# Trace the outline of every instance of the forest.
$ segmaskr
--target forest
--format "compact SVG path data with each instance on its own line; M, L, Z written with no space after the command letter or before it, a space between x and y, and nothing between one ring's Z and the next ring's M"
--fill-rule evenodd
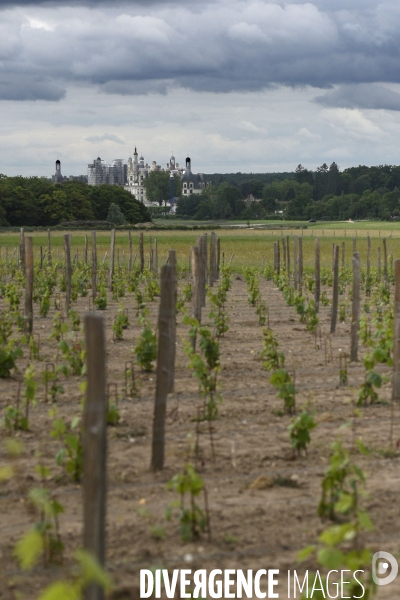
M45 178L33 177L8 177L0 174L0 226L53 226L66 221L85 220L106 220L111 203L117 205L120 209L128 223L133 224L152 220L146 207L135 199L133 195L120 187L107 185L102 185L95 187L76 181L66 182L54 185L51 181Z
M264 174L247 175L242 173L210 176L206 175L206 179L212 182L200 195L179 199L177 209L177 215L198 219L301 219L330 220L367 219L388 220L400 218L400 167L387 165L371 167L363 166L347 168L342 171L334 161L330 166L324 163L314 171L307 170L300 163L294 173L274 174L274 178L265 178Z
M176 216L198 220L243 219L247 220L266 219L309 220L394 220L400 218L400 166L385 165L372 167L362 166L347 168L342 171L334 161L330 166L324 164L312 171L299 164L293 173L227 174L205 175L205 180L211 183L200 193L182 197L179 182L175 185L175 194L178 198ZM84 220L107 220L110 204L118 206L128 224L151 221L150 211L122 187L105 185L95 187L76 181L72 181L54 185L49 179L36 177L9 177L0 174L0 226L53 226L67 221ZM149 196L156 195L156 201L169 196L169 176L164 181L157 181L154 189L148 190ZM151 209L152 216L157 216L160 211L164 214L169 208Z

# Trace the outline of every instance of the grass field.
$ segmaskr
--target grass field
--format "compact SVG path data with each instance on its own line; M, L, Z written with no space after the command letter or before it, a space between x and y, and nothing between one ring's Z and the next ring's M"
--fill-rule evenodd
M221 230L216 231L221 240L221 250L224 254L224 260L229 261L233 254L232 265L235 272L239 272L246 266L261 266L263 262L270 263L273 258L273 243L287 236L293 241L293 236L302 236L303 242L304 266L313 266L315 238L319 237L321 245L321 261L323 266L330 266L332 257L332 247L333 243L345 248L345 263L350 265L354 237L362 262L365 266L367 247L367 235L371 236L371 259L373 267L377 265L379 247L383 261L383 238L387 238L387 253L395 258L400 257L400 224L396 224L396 230L392 223L365 222L361 223L337 223L324 225L324 229L318 229L319 224L315 224L307 229L285 230L277 231L252 228ZM179 265L188 265L190 247L194 244L202 231L154 231L145 233L145 255L149 255L150 244L157 240L160 266L165 262L170 249L177 250L177 257ZM0 259L5 260L5 246L8 246L8 255L10 260L15 260L17 246L19 242L18 234L1 233L0 238ZM89 240L89 259L90 257L91 232L72 232L72 243L73 257L77 250L81 258L87 233ZM128 249L128 235L124 232L118 232L116 238L117 261L127 261ZM110 240L110 231L101 231L96 234L99 261L103 260L105 252L109 250ZM64 232L56 231L51 233L53 253L55 257L63 258ZM39 259L41 246L44 252L47 247L47 234L43 232L34 232L26 235L32 235L34 244L35 256ZM139 233L133 232L133 256L137 252ZM385 226L394 228L385 230ZM293 242L291 247L293 252Z
M197 221L197 220L154 219L155 224L168 226L175 225L180 225L192 227L196 226L200 227L213 225L225 228L259 228L266 227L277 230L285 230L292 231L298 228L314 232L321 232L326 230L330 232L336 232L339 236L341 231L346 232L346 235L366 235L379 235L379 231L384 232L388 235L387 232L394 236L400 236L400 222L374 221L319 221L315 223L310 223L306 221L266 220L259 220L250 222L242 220Z

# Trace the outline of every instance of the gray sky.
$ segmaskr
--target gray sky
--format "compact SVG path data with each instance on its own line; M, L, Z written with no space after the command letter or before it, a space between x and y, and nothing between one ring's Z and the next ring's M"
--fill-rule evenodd
M109 162L116 158L128 158L136 144L148 162L166 163L172 151L181 164L189 153L194 172L255 172L294 170L298 163L313 169L324 162L336 161L341 168L361 164L399 164L398 149L400 123L400 3L393 0L329 0L274 2L256 0L108 1L9 2L0 0L0 172L10 175L52 175L56 158L61 159L63 175L86 173L87 163L99 156Z

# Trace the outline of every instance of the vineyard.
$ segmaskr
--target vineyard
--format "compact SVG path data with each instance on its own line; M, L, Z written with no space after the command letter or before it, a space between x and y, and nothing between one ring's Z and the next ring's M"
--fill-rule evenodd
M0 464L0 600L73 600L89 588L90 600L104 598L126 600L139 598L139 570L208 569L279 569L322 574L312 598L328 597L325 576L329 570L364 571L359 582L351 578L342 597L392 599L400 596L399 582L377 588L371 577L371 556L381 549L398 556L399 444L400 356L395 334L400 296L399 238L339 237L245 232L219 235L181 232L172 236L130 233L25 236L0 238L0 399L1 435ZM92 480L88 467L89 401L95 385L104 392L104 421L107 439L106 466L88 492L87 480ZM104 541L88 542L87 522L104 493L106 509ZM90 338L94 324L104 332L104 350ZM87 373L97 349L106 368ZM287 598L286 580L283 576L280 597ZM102 462L92 457L93 471ZM97 557L87 550L96 546Z

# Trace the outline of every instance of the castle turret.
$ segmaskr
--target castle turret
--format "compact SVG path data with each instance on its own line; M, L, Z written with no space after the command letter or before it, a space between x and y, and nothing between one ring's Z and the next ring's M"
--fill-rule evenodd
M54 178L53 176L54 183L62 183L63 181L63 177L61 173L61 164L60 160L57 159L55 165L55 169L56 167Z

